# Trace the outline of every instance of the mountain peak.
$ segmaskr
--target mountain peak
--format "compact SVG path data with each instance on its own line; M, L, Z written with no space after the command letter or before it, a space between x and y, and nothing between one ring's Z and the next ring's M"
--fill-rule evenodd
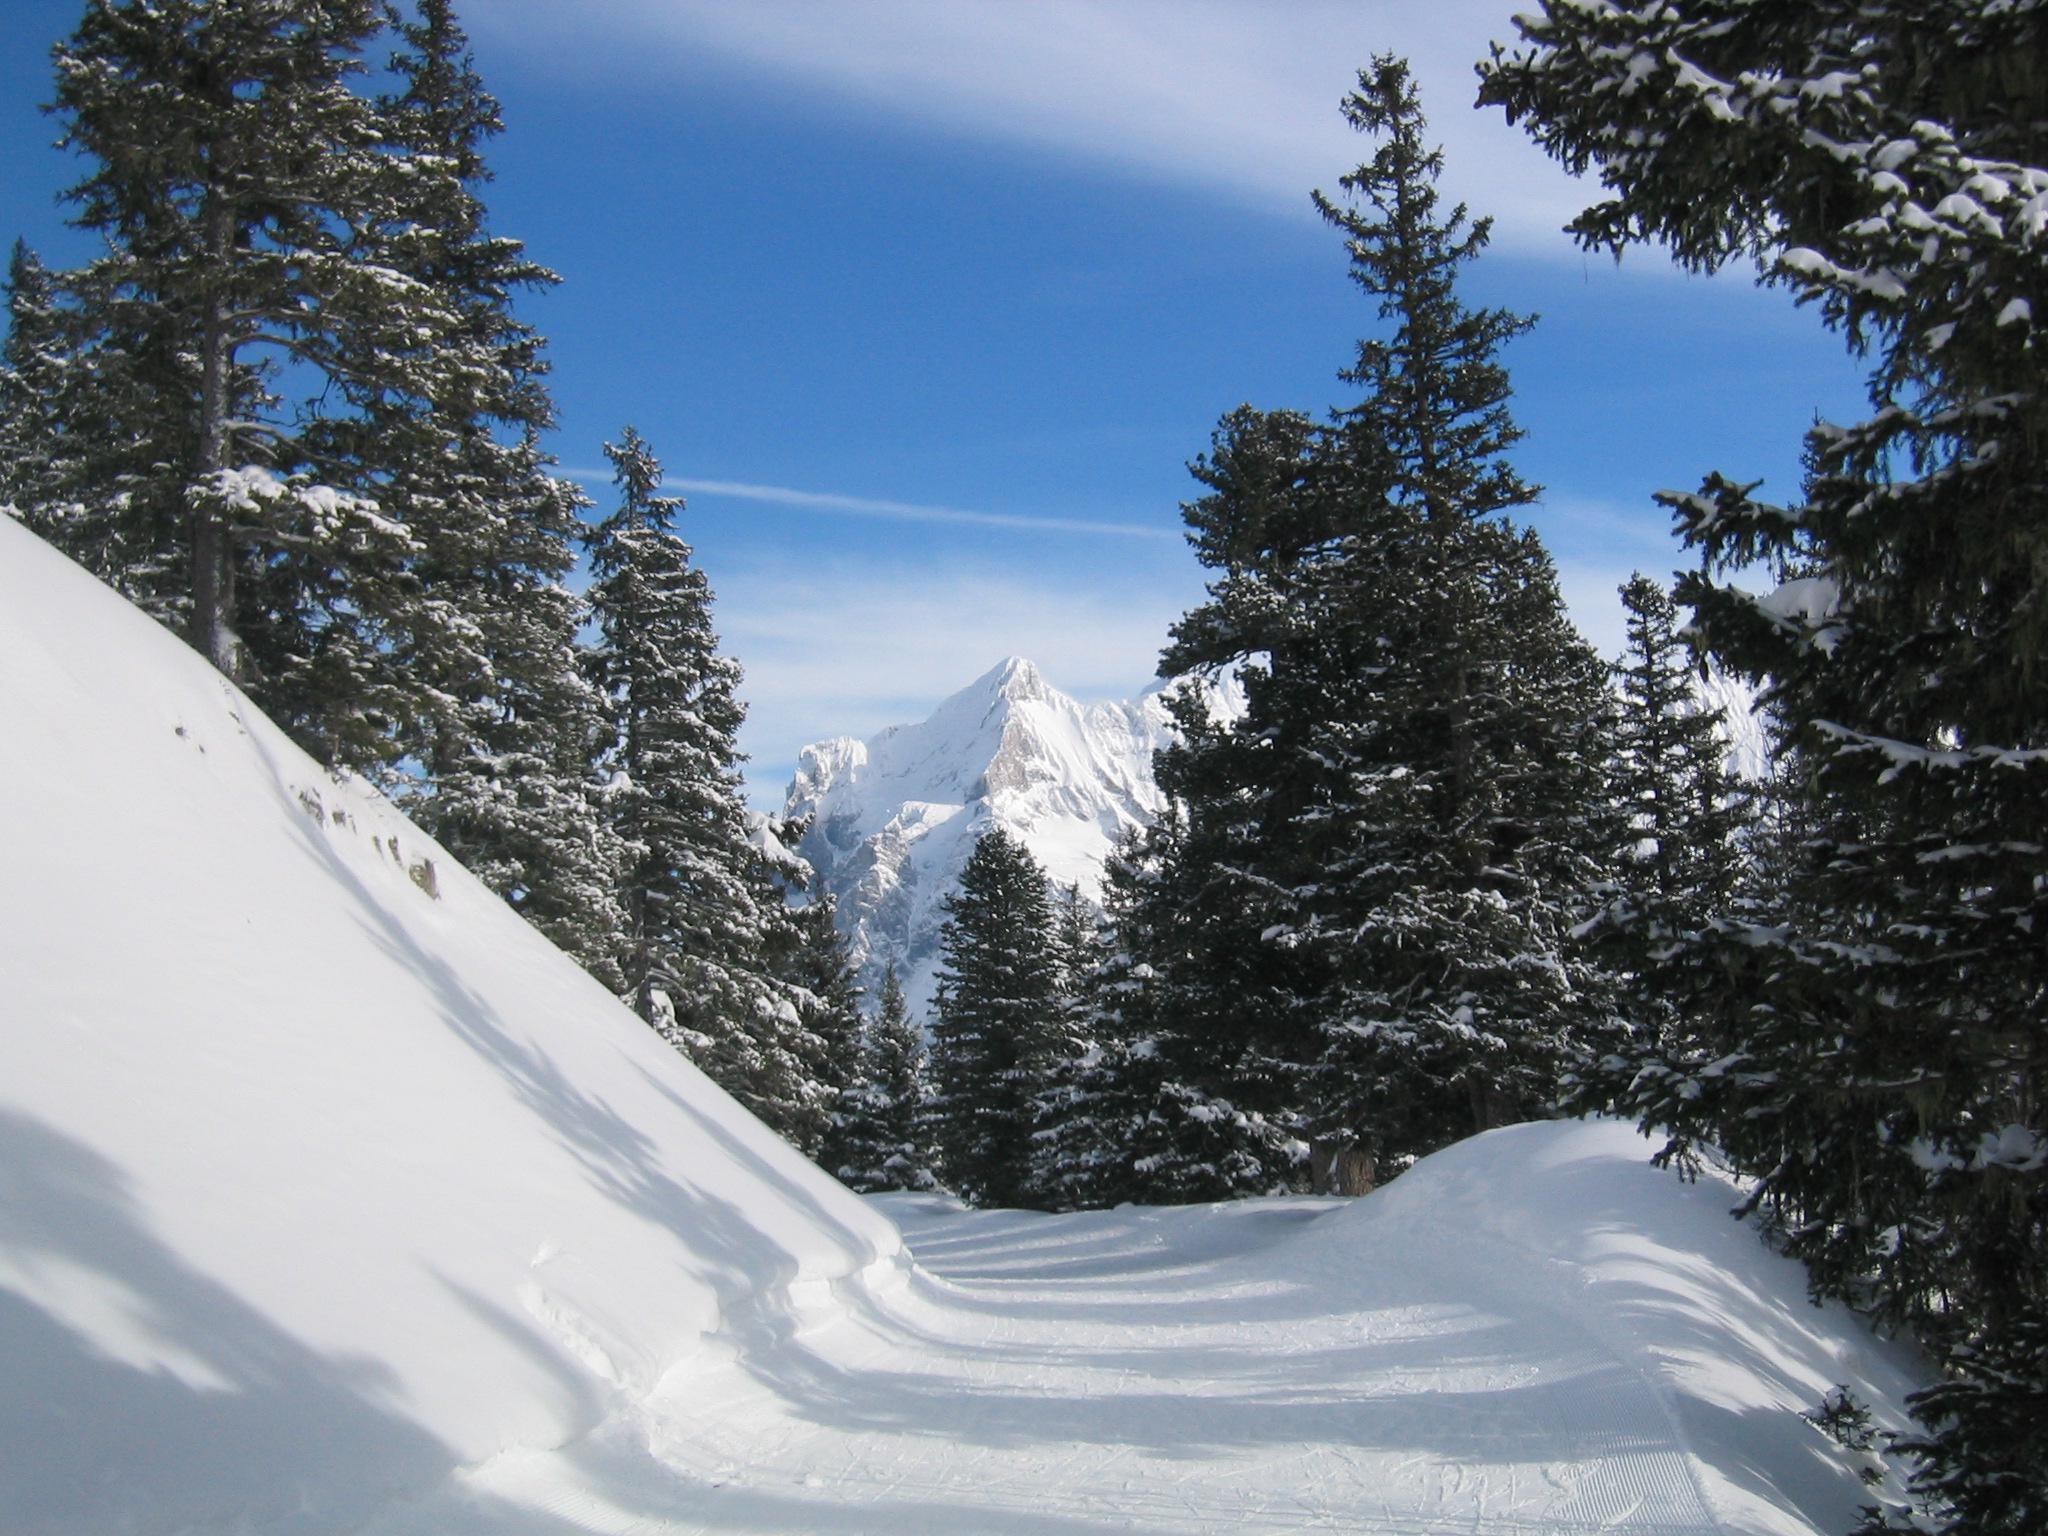
M1034 663L1023 657L1009 656L962 692L965 696L1021 702L1047 699L1054 693Z
M1059 884L1076 884L1092 898L1099 884L1102 862L1121 833L1148 823L1159 809L1151 756L1168 738L1172 724L1156 695L1130 704L1082 705L1053 686L1030 660L1012 655L942 702L925 721L892 727L864 743L841 739L804 748L784 813L812 818L800 851L818 873L820 888L832 895L866 985L878 987L884 967L895 963L914 1008L929 1001L945 904L973 843L995 825L1019 838Z

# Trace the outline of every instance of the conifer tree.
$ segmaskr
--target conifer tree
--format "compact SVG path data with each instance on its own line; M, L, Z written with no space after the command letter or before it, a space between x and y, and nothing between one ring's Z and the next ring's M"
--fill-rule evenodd
M842 1138L838 1166L828 1168L850 1187L861 1192L937 1189L933 1155L925 1134L925 1051L921 1033L912 1021L894 965L886 971L877 1009L863 1031L858 1088L841 1097Z
M1171 804L1153 828L1122 843L1105 866L1105 912L1073 1029L1041 1099L1033 1181L1042 1200L1054 1209L1098 1208L1125 1202L1175 1204L1274 1193L1292 1183L1305 1149L1281 1128L1219 1094L1213 1057L1220 1045L1205 1032L1187 1026L1198 997L1177 988L1201 983L1198 967L1169 965L1170 979L1156 966L1186 942L1185 889L1162 877L1175 863L1183 823Z
M103 508L90 518L85 508L68 502L67 493L75 477L66 444L65 415L74 407L61 337L61 320L53 276L24 241L17 240L11 254L5 289L9 326L0 361L0 504L46 540L59 545L89 569L103 574L111 564L112 532Z
M830 895L814 895L807 903L788 907L785 919L795 933L793 991L805 1036L816 1042L816 1059L808 1064L818 1090L810 1098L816 1118L798 1135L784 1135L835 1176L853 1160L851 1142L859 1105L869 1090L861 991ZM794 843L801 833L780 840Z
M373 771L400 757L425 766L429 779L455 778L450 801L460 803L482 758L516 756L530 775L552 751L519 694L545 694L566 705L577 675L573 647L580 606L560 590L587 501L571 483L551 475L537 436L554 424L541 339L511 313L513 295L558 281L526 257L521 243L491 233L482 201L488 140L503 130L497 106L476 74L450 0L420 0L415 21L391 12L398 46L388 65L393 86L376 101L387 153L405 172L403 213L355 232L353 256L428 295L448 324L407 370L351 368L340 390L350 409L323 413L307 425L308 440L330 477L342 476L408 530L414 553L400 570L358 573L342 590L338 613L319 612L316 642L304 647L295 677L273 677L271 694L297 693L287 714L319 738L323 757ZM474 840L500 797L495 788L463 816ZM368 713L386 725L381 738L350 740L351 718ZM594 698L566 722L587 756ZM349 357L378 343L357 337Z
M1640 1038L1666 1048L1673 1033L1691 1027L1688 1000L1697 987L1714 983L1687 964L1688 948L1713 920L1730 912L1754 856L1752 796L1727 769L1721 711L1706 707L1694 677L1691 649L1680 636L1676 604L1663 586L1638 572L1620 590L1627 630L1627 653L1615 671L1621 699L1614 765L1619 810L1627 819L1628 845L1616 865L1602 908L1588 927L1624 980L1627 1018ZM1639 1069L1634 1053L1625 1051L1583 1071L1580 1091L1590 1107L1604 1107Z
M1671 1155L1713 1138L1757 1177L1754 1205L1777 1212L1784 1245L1807 1262L1814 1286L1918 1331L1947 1369L1946 1383L1923 1397L1925 1525L1975 1536L2038 1530L2048 1515L2048 1138L2039 1076L2044 1055L2042 936L2048 925L2048 614L2041 573L2048 568L2048 397L2038 336L2043 230L2035 209L2048 182L2048 93L2034 64L2048 47L2048 12L1995 0L1774 7L1682 1L1596 8L1551 3L1521 22L1524 45L1494 58L1482 89L1573 169L1598 167L1606 195L1571 226L1585 244L1614 250L1656 239L1695 269L1752 256L1872 361L1870 418L1808 432L1813 471L1795 505L1767 504L1754 483L1713 475L1696 495L1663 495L1702 562L1678 593L1716 663L1760 685L1810 790L1812 835L1770 922L1733 912L1716 925L1702 961L1722 972L1709 1032L1737 1043L1719 1056L1677 1051L1644 1064L1635 1112L1672 1130ZM1775 591L1754 597L1729 575L1757 564L1783 573Z
M379 663L395 679L396 749L424 770L424 780L401 784L414 817L561 946L614 987L620 851L597 805L591 763L605 742L601 700L584 675L576 643L585 605L565 588L586 498L551 469L537 438L554 420L540 337L511 312L512 295L558 281L527 258L519 242L491 233L482 199L488 141L503 130L499 109L475 71L449 0L419 0L415 20L398 22L392 89L379 102L393 144L413 168L416 217L378 234L384 263L437 294L458 321L440 342L443 383L428 393L386 392L364 400L356 417L326 424L329 456L351 462L417 544L401 588L376 605L385 621Z
M107 253L63 279L74 314L73 358L96 379L106 456L84 466L84 477L108 500L131 492L125 508L144 534L127 553L147 581L174 567L187 572L186 592L158 609L177 613L197 649L262 695L264 680L287 672L349 606L332 594L356 571L389 571L410 553L404 532L367 498L322 482L303 430L319 406L292 410L274 394L288 364L343 392L409 387L453 320L431 294L365 256L360 236L408 215L404 168L386 152L374 106L348 86L380 21L371 0L91 1L76 34L56 51L62 142L93 163L71 195L80 225L104 235Z
M1497 516L1535 498L1503 455L1516 440L1498 348L1528 328L1522 317L1460 304L1456 276L1485 245L1487 225L1435 207L1441 153L1432 150L1405 63L1383 56L1363 73L1345 115L1380 140L1373 158L1342 182L1350 201L1317 204L1346 234L1355 280L1377 299L1387 333L1364 342L1346 378L1366 391L1326 429L1292 413L1235 412L1195 471L1210 493L1186 509L1200 560L1219 572L1208 601L1177 625L1161 673L1239 669L1248 713L1225 724L1182 715L1182 744L1160 756L1161 785L1186 805L1187 826L1169 882L1193 892L1192 934L1166 951L1160 969L1179 1013L1210 1045L1215 1093L1312 1142L1317 1186L1353 1189L1458 1136L1543 1110L1566 1064L1606 1026L1605 981L1569 937L1620 829L1603 784L1612 718L1602 667L1565 619L1552 567L1536 539Z
M1024 846L998 827L981 835L962 870L960 890L946 902L948 916L940 935L942 966L931 1031L932 1092L927 1112L944 1182L965 1199L982 1206L1015 1206L1032 1200L1034 1108L1057 1053L1060 966L1045 874Z
M615 469L620 505L590 533L591 608L599 636L587 655L592 677L607 704L610 745L604 759L608 824L624 849L617 968L624 998L653 1026L773 1129L815 1148L829 1100L817 1073L826 1050L804 1021L797 988L784 979L799 944L775 871L750 824L741 796L736 739L743 717L737 664L721 653L712 621L710 585L673 525L682 500L658 495L662 467L637 431L604 448Z
M1624 901L1645 924L1644 938L1652 947L1679 933L1694 932L1729 903L1738 882L1740 837L1746 825L1745 793L1727 768L1722 712L1706 706L1695 682L1690 648L1680 634L1677 606L1664 586L1637 572L1619 591L1626 618L1627 652L1616 673L1623 707L1616 735L1620 795L1634 845L1621 866Z

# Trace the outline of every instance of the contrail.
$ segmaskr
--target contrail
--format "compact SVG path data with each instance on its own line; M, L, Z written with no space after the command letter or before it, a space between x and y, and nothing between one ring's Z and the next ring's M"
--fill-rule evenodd
M1179 531L1150 525L1071 518L1003 514L732 481L665 477L662 485L667 489L773 504L796 509L898 521L987 527L1024 531L1154 539L1179 539ZM560 472L579 480L609 482L611 474L592 470L566 469Z

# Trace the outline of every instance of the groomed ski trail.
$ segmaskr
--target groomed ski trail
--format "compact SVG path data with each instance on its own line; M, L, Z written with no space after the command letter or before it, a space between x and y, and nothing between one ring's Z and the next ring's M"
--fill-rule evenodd
M938 1198L884 1197L916 1261L793 1306L731 1318L719 1344L683 1363L589 1438L557 1452L513 1451L465 1474L443 1496L372 1527L377 1536L460 1530L679 1536L749 1531L929 1536L1338 1531L1393 1536L1787 1536L1831 1530L1864 1497L1853 1464L1798 1417L1822 1375L1842 1372L1885 1396L1899 1362L1797 1296L1797 1272L1726 1217L1726 1189L1685 1187L1683 1221L1649 1233L1610 1216L1630 1203L1673 1200L1678 1182L1640 1166L1644 1146L1620 1126L1532 1127L1465 1178L1354 1202L1303 1199L1064 1215L966 1211ZM1500 1179L1521 1153L1586 1219L1559 1241L1594 1257L1583 1263L1527 1237L1545 1210L1474 1220L1473 1188L1514 1201ZM1709 1266L1684 1245L1728 1241ZM1703 1328L1725 1328L1712 1350L1694 1350ZM1599 1193L1620 1179L1622 1207Z

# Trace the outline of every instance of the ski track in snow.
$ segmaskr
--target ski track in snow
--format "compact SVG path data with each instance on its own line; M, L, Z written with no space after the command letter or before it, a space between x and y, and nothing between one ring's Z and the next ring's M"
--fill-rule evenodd
M942 1201L900 1196L880 1202L903 1229L918 1265L803 1317L762 1313L582 1442L559 1453L510 1453L463 1476L464 1507L521 1512L505 1529L628 1533L986 1533L1351 1531L1401 1536L1527 1536L1602 1531L1684 1536L1804 1526L1723 1524L1703 1496L1689 1451L1642 1352L1615 1313L1590 1299L1579 1267L1529 1252L1403 1230L1399 1252L1354 1271L1338 1267L1319 1229L1342 1203L1300 1200L1167 1212L1131 1209L1069 1216L963 1212ZM380 1536L501 1527L492 1519L461 1527L443 1498L372 1528ZM1787 1411L1784 1435L1808 1433Z

